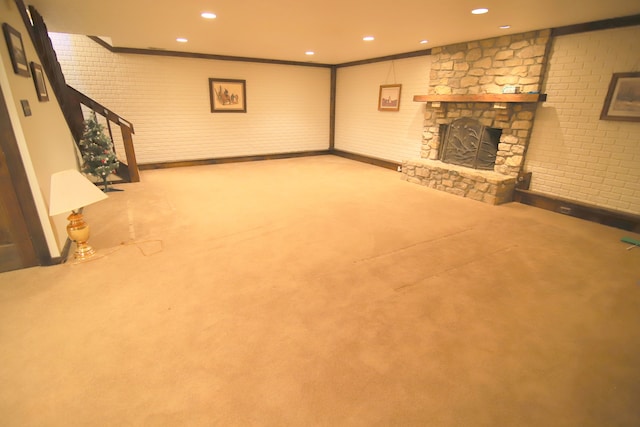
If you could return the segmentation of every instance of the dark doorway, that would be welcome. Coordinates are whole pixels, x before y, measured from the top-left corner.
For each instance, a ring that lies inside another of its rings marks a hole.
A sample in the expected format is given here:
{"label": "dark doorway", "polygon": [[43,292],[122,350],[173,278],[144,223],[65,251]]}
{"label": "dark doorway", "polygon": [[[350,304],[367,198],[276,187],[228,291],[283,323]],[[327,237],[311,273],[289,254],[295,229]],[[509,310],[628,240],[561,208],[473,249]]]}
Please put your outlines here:
{"label": "dark doorway", "polygon": [[35,212],[35,208],[20,155],[7,108],[2,92],[0,87],[0,272],[35,266],[41,263],[32,238],[39,239],[42,243],[44,239],[41,226],[33,216]]}

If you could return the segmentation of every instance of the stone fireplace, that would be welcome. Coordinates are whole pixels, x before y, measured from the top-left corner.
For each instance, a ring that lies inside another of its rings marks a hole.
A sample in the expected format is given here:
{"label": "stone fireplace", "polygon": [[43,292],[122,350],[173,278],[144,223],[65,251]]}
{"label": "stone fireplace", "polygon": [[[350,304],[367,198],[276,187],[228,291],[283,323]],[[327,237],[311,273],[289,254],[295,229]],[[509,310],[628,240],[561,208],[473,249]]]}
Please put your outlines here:
{"label": "stone fireplace", "polygon": [[[540,94],[541,81],[550,37],[550,30],[544,30],[436,48],[432,49],[432,63],[428,95],[414,95],[414,101],[426,102],[421,157],[404,161],[402,171],[405,180],[461,196],[493,204],[505,203],[512,200],[512,193],[522,169],[538,102],[546,98]],[[504,93],[507,86],[513,87],[517,93]]]}

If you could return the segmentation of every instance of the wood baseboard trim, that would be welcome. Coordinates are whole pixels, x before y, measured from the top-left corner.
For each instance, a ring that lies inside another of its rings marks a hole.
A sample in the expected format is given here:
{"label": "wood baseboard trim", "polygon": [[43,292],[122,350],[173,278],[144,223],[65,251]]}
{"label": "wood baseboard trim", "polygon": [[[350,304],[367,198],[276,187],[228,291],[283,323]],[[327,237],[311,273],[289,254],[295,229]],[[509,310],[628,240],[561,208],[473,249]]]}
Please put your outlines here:
{"label": "wood baseboard trim", "polygon": [[320,150],[316,151],[312,151],[287,153],[280,153],[260,155],[243,156],[233,157],[178,161],[138,164],[139,170],[148,170],[170,168],[208,165],[257,161],[282,159],[326,155],[332,154],[329,150]]}
{"label": "wood baseboard trim", "polygon": [[514,194],[514,201],[532,206],[582,219],[625,230],[640,233],[640,216],[629,213],[613,210],[570,200],[559,197],[516,188]]}
{"label": "wood baseboard trim", "polygon": [[327,155],[333,155],[393,170],[397,170],[401,163],[394,162],[349,152],[332,149],[327,150],[309,151],[304,152],[284,153],[279,153],[262,155],[240,156],[236,157],[216,158],[192,160],[163,162],[139,164],[139,170],[147,170],[208,165],[245,162],[294,158]]}
{"label": "wood baseboard trim", "polygon": [[401,164],[396,162],[367,156],[359,154],[334,149],[329,153],[341,157],[369,164],[397,171]]}

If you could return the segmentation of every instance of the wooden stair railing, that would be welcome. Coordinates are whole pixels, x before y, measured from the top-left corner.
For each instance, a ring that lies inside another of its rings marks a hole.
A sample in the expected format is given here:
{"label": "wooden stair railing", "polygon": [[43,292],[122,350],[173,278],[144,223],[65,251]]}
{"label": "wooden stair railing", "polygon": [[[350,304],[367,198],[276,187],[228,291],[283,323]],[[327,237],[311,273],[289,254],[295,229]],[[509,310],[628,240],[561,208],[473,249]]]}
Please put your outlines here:
{"label": "wooden stair railing", "polygon": [[116,174],[128,182],[139,182],[140,178],[134,149],[132,136],[135,132],[132,124],[117,114],[72,87],[67,85],[68,97],[76,103],[84,105],[93,111],[105,118],[107,122],[107,126],[111,140],[114,141],[112,130],[112,123],[119,127],[121,131],[123,145],[125,150],[126,162],[120,160],[120,164]]}
{"label": "wooden stair railing", "polygon": [[97,102],[71,87],[67,85],[66,81],[49,36],[45,22],[37,10],[32,6],[26,7],[23,0],[14,0],[32,40],[43,68],[49,80],[52,89],[61,108],[66,121],[75,141],[79,145],[84,129],[84,118],[81,105],[85,106],[106,118],[108,129],[113,142],[111,123],[115,123],[121,129],[126,158],[126,162],[120,161],[120,166],[116,174],[124,180],[130,182],[136,182],[140,180],[138,167],[135,154],[132,135],[134,131],[132,124]]}

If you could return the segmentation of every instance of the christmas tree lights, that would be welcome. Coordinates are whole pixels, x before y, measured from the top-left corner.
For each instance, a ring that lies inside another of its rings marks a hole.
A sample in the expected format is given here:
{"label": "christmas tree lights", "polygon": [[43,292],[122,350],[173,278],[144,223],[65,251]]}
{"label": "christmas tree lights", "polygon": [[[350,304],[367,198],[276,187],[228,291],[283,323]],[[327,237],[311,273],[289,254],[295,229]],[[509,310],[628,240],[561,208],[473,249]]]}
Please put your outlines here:
{"label": "christmas tree lights", "polygon": [[79,144],[83,162],[83,172],[87,173],[103,181],[103,192],[108,192],[108,176],[118,168],[119,164],[114,150],[112,141],[104,132],[104,128],[97,120],[95,112],[92,112],[91,117],[84,121],[84,130],[82,138]]}

